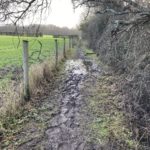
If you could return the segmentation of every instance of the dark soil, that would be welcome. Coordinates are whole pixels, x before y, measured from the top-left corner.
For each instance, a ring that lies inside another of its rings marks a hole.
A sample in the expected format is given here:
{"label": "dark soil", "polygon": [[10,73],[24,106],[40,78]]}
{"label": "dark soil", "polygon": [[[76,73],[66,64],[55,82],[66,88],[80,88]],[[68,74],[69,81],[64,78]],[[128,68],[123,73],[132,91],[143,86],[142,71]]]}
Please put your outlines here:
{"label": "dark soil", "polygon": [[7,75],[11,74],[11,80],[18,80],[18,77],[20,79],[22,71],[22,68],[20,67],[15,67],[11,66],[13,67],[7,67],[0,69],[0,79],[2,79],[6,78]]}

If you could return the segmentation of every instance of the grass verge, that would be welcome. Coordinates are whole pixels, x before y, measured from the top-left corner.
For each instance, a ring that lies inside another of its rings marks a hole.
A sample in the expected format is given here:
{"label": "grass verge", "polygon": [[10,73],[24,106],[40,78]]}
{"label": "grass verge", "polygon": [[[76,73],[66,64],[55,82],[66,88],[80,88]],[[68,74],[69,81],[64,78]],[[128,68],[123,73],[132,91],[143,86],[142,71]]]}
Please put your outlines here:
{"label": "grass verge", "polygon": [[[96,78],[96,80],[94,84],[89,82],[86,83],[86,93],[88,93],[87,99],[88,109],[92,117],[92,121],[89,125],[90,135],[90,139],[96,141],[101,145],[103,145],[105,149],[111,149],[126,150],[135,149],[137,144],[137,142],[131,137],[133,137],[132,133],[128,127],[128,121],[123,111],[122,112],[121,92],[119,92],[117,85],[118,85],[118,81],[119,77],[118,77],[112,73],[103,71],[102,75]],[[86,58],[93,59],[94,56],[94,61],[96,56],[88,50],[89,56],[88,54]],[[100,63],[101,68],[106,68],[107,71],[107,66],[103,66],[102,62],[97,62]],[[98,58],[97,61],[99,61]]]}

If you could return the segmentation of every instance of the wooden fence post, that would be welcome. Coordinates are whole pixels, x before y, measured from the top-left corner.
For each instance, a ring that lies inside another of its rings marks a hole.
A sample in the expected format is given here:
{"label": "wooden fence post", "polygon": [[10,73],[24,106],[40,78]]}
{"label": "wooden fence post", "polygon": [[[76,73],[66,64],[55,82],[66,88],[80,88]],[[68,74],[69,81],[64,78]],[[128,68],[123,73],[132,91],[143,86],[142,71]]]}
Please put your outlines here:
{"label": "wooden fence post", "polygon": [[58,64],[58,40],[56,38],[55,41],[56,53],[55,60],[56,58],[56,64],[55,64],[57,68]]}
{"label": "wooden fence post", "polygon": [[72,49],[74,46],[74,38],[72,36]]}
{"label": "wooden fence post", "polygon": [[24,92],[24,100],[29,101],[30,100],[30,96],[29,81],[29,73],[28,58],[28,41],[24,40],[23,41],[23,70],[24,84],[24,90],[23,88]]}
{"label": "wooden fence post", "polygon": [[69,50],[71,50],[71,37],[69,37]]}
{"label": "wooden fence post", "polygon": [[74,38],[70,37],[70,47],[72,50],[73,46],[73,39]]}
{"label": "wooden fence post", "polygon": [[63,53],[65,59],[66,57],[66,40],[64,36],[64,50]]}

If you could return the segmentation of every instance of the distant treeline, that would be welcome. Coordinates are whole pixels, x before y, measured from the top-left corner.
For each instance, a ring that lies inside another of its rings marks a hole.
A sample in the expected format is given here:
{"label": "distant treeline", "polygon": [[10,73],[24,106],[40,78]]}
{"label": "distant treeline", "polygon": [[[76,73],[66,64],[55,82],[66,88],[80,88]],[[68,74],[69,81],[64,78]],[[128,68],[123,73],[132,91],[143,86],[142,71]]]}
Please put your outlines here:
{"label": "distant treeline", "polygon": [[71,35],[78,35],[79,33],[79,31],[75,29],[70,29],[66,27],[61,28],[54,25],[38,25],[34,24],[36,25],[23,26],[19,26],[9,25],[0,26],[0,35],[12,35],[16,36],[14,35],[30,36],[35,36],[52,35],[56,35],[54,36],[60,35],[64,36]]}

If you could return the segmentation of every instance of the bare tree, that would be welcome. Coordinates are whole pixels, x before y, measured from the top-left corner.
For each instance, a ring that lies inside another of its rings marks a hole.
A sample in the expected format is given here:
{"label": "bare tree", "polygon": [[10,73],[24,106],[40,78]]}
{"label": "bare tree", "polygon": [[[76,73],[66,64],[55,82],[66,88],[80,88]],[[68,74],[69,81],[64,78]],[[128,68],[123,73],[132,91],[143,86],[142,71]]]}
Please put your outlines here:
{"label": "bare tree", "polygon": [[145,22],[150,21],[150,1],[148,0],[128,0],[72,0],[75,9],[76,8],[80,6],[85,6],[88,8],[93,10],[94,9],[96,14],[104,14],[104,13],[116,15],[125,15],[132,14],[135,16],[129,20],[116,20],[115,22],[115,26],[117,30],[120,25],[131,25],[140,24]]}
{"label": "bare tree", "polygon": [[38,12],[42,13],[42,12],[50,6],[51,2],[51,0],[0,0],[0,21],[3,22],[7,20],[11,20],[15,25],[20,19],[26,18],[25,17],[28,15],[32,13],[34,13],[34,14]]}

